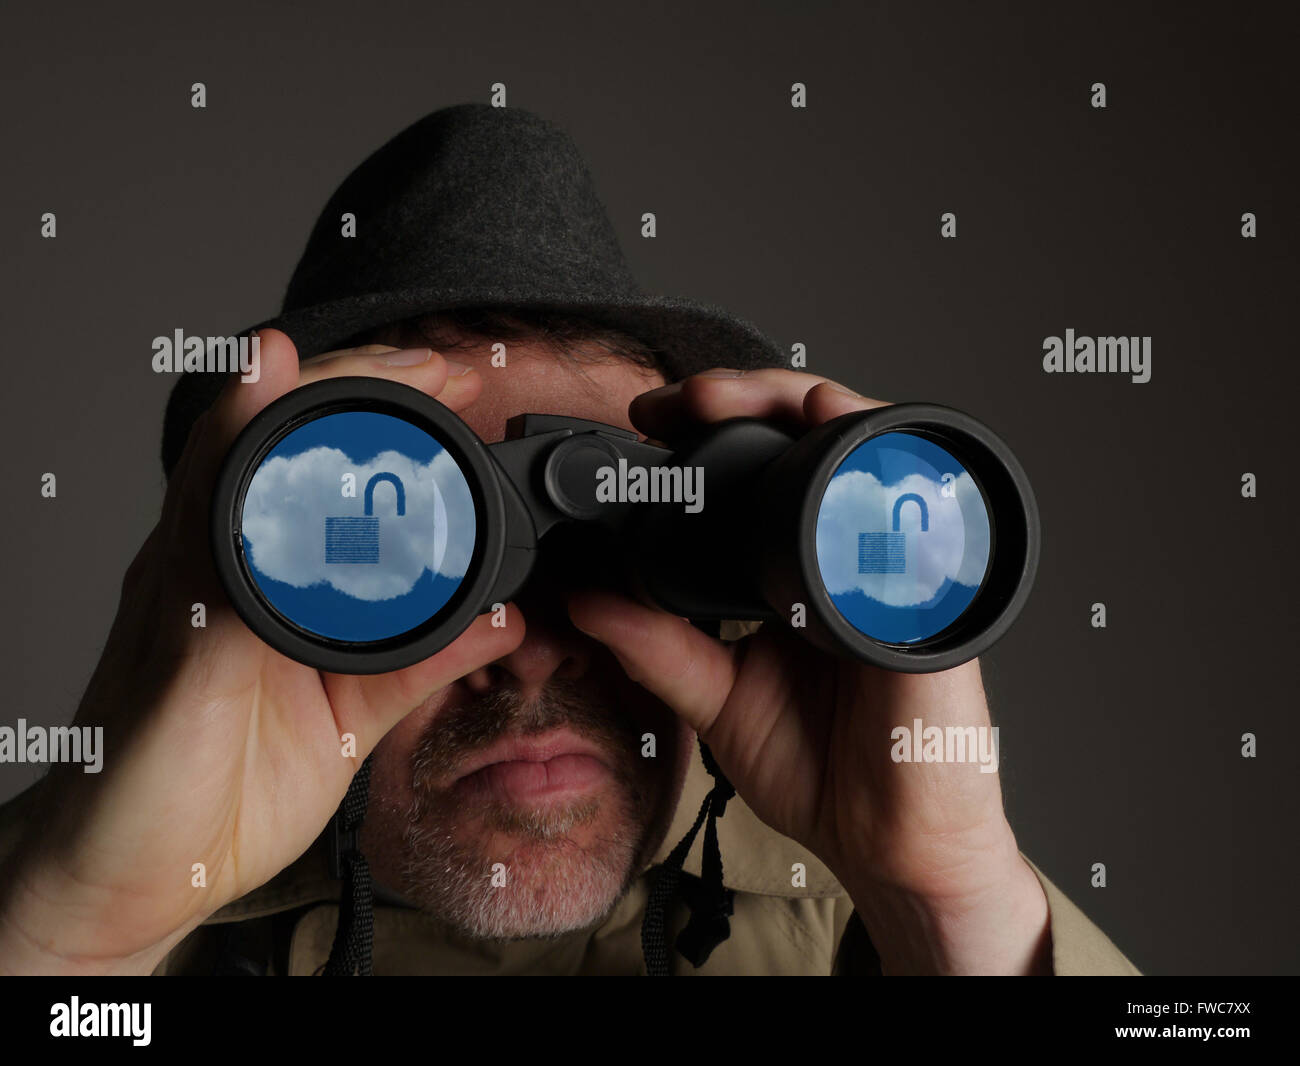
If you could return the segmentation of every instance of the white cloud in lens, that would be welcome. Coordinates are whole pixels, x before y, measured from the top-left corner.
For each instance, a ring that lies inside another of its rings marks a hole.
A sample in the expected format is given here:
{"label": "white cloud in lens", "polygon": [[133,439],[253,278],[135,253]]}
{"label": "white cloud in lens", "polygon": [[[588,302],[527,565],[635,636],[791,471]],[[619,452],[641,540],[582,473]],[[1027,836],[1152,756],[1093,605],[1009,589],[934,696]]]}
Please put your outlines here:
{"label": "white cloud in lens", "polygon": [[[832,477],[821,506],[817,528],[817,554],[823,581],[831,595],[859,590],[880,602],[895,607],[912,606],[929,601],[948,579],[971,587],[981,582],[989,556],[989,527],[985,508],[977,486],[966,472],[953,481],[952,496],[943,496],[943,483],[916,473],[886,487],[870,472],[851,471]],[[893,531],[893,507],[899,496],[912,492],[925,500],[929,515],[929,530],[922,533],[920,509],[913,500],[903,503],[899,528],[906,536],[906,572],[902,574],[858,574],[858,533]]]}
{"label": "white cloud in lens", "polygon": [[[451,456],[443,450],[427,465],[390,450],[361,465],[336,448],[317,447],[288,458],[275,457],[263,463],[250,482],[243,509],[243,531],[252,546],[255,569],[269,577],[299,588],[324,582],[360,600],[380,601],[409,593],[426,568],[453,579],[464,576],[474,547],[474,510],[469,488]],[[405,516],[396,516],[396,493],[392,484],[384,480],[375,485],[373,515],[379,518],[379,564],[325,563],[325,518],[333,516],[363,516],[365,485],[378,472],[391,472],[401,479],[406,495]],[[343,473],[355,473],[355,497],[342,496]]]}

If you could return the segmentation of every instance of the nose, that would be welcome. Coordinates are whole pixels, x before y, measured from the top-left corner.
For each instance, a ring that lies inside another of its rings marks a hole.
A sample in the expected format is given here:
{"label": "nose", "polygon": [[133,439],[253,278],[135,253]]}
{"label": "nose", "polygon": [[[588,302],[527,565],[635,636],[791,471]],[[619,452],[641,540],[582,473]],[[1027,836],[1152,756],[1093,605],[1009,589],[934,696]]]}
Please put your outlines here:
{"label": "nose", "polygon": [[589,652],[580,645],[590,640],[574,630],[572,638],[545,622],[539,623],[525,616],[527,626],[525,639],[520,646],[496,664],[518,682],[521,688],[540,686],[552,679],[577,679],[585,675],[589,664]]}
{"label": "nose", "polygon": [[597,644],[570,625],[562,598],[557,597],[521,596],[515,602],[524,618],[525,638],[511,653],[462,679],[471,689],[480,692],[504,684],[517,688],[525,698],[535,695],[550,681],[580,679],[588,673]]}

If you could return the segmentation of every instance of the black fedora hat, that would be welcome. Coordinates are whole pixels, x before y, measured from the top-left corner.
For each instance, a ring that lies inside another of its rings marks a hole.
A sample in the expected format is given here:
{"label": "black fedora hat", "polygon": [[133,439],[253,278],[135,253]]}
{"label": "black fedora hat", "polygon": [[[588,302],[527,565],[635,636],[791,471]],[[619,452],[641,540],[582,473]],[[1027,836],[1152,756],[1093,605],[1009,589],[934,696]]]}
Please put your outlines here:
{"label": "black fedora hat", "polygon": [[[774,343],[751,324],[719,308],[684,299],[646,294],[634,280],[583,158],[567,133],[529,111],[464,103],[437,111],[411,125],[376,151],[347,177],[321,212],[288,287],[280,315],[240,331],[270,326],[292,337],[302,359],[336,348],[364,333],[410,317],[463,308],[517,308],[565,312],[630,335],[650,347],[669,382],[718,364],[745,369],[787,365]],[[225,383],[219,375],[182,376],[173,390],[164,422],[163,463],[169,474],[192,424]],[[344,236],[344,213],[355,216],[355,236]]]}

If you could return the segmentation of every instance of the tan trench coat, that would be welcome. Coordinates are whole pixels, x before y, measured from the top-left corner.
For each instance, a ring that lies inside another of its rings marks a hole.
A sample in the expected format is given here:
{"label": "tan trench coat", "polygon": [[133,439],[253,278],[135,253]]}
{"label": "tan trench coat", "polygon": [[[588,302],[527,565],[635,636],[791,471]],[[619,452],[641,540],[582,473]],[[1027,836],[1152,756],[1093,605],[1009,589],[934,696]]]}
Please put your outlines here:
{"label": "tan trench coat", "polygon": [[[736,795],[717,824],[726,885],[735,891],[731,935],[698,970],[673,952],[677,975],[769,975],[879,974],[879,965],[861,924],[854,916],[851,901],[827,868],[799,844],[765,826]],[[451,974],[644,975],[639,931],[648,895],[649,879],[644,871],[601,927],[555,939],[498,944],[474,941],[458,935],[414,909],[375,903],[374,973],[378,974]],[[336,927],[339,883],[329,876],[320,842],[265,885],[225,907],[181,942],[156,970],[157,974],[210,973],[219,954],[229,951],[234,936],[238,955],[256,960],[270,973],[315,974],[327,959]],[[1078,908],[1035,867],[1048,899],[1055,971],[1059,975],[1138,975],[1137,969]],[[696,748],[675,818],[659,853],[647,867],[661,862],[690,827],[712,783]],[[0,857],[7,856],[17,842],[28,792],[0,808]],[[668,944],[672,944],[688,913],[680,901],[669,914]],[[687,872],[699,877],[703,837],[700,832],[684,865]],[[791,885],[793,863],[806,865],[806,887]]]}

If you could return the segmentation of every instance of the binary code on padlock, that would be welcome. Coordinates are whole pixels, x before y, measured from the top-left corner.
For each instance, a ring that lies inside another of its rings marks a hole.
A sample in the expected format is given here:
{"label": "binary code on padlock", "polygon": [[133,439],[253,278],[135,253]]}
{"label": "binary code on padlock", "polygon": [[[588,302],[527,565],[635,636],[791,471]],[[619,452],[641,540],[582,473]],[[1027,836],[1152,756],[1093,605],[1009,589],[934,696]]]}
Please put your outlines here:
{"label": "binary code on padlock", "polygon": [[325,560],[327,564],[365,563],[379,564],[379,539],[380,519],[374,515],[374,493],[377,483],[384,481],[390,482],[396,490],[396,516],[405,516],[405,492],[400,477],[390,472],[379,472],[371,477],[364,488],[364,516],[327,516],[325,520]]}
{"label": "binary code on padlock", "polygon": [[859,532],[858,537],[858,574],[903,574],[907,572],[906,534],[900,530],[902,505],[911,500],[919,506],[922,532],[928,531],[928,508],[924,499],[916,493],[907,493],[898,497],[893,507],[892,522],[892,531]]}

